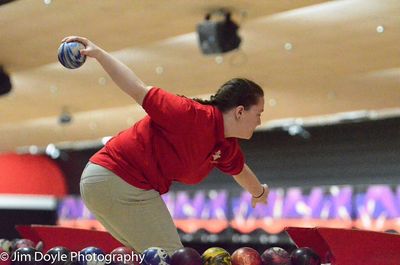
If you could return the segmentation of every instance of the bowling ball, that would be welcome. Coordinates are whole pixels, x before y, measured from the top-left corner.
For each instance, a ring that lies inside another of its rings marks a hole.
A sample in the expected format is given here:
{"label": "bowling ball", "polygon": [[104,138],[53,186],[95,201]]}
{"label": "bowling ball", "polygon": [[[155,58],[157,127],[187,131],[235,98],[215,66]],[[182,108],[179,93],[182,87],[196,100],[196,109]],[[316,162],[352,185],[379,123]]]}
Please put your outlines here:
{"label": "bowling ball", "polygon": [[320,265],[321,261],[319,256],[310,248],[306,247],[304,247],[293,250],[291,254],[291,264],[294,265]]}
{"label": "bowling ball", "polygon": [[83,65],[86,60],[86,56],[81,54],[80,51],[86,47],[81,43],[79,42],[63,42],[58,49],[58,59],[61,64],[65,67],[71,69],[79,68],[79,67]]}
{"label": "bowling ball", "polygon": [[73,263],[72,261],[71,252],[70,250],[64,247],[60,246],[57,246],[50,249],[46,252],[46,256],[50,257],[50,260],[46,259],[44,260],[43,264],[46,265],[69,265]]}
{"label": "bowling ball", "polygon": [[200,255],[195,249],[187,247],[185,247],[175,251],[171,256],[171,265],[202,265],[202,259]]}
{"label": "bowling ball", "polygon": [[144,257],[143,264],[148,265],[170,265],[170,257],[167,252],[167,251],[161,248],[157,247],[150,247],[143,252]]}
{"label": "bowling ball", "polygon": [[9,252],[4,250],[1,248],[0,249],[0,265],[11,265],[11,261],[10,257]]}
{"label": "bowling ball", "polygon": [[17,248],[16,247],[16,243],[21,239],[19,238],[15,238],[10,241],[11,243],[11,252],[16,250]]}
{"label": "bowling ball", "polygon": [[230,255],[225,249],[217,247],[212,247],[208,249],[202,254],[203,265],[232,265],[231,261],[231,257]]}
{"label": "bowling ball", "polygon": [[8,253],[11,253],[12,249],[12,246],[11,241],[10,241],[6,239],[0,239],[0,248],[4,251]]}
{"label": "bowling ball", "polygon": [[35,248],[39,251],[42,252],[44,247],[44,243],[41,241],[40,241],[36,244]]}
{"label": "bowling ball", "polygon": [[111,253],[110,252],[112,260],[111,264],[114,265],[139,265],[140,259],[138,255],[134,249],[127,247],[117,247],[119,248],[115,248]]}
{"label": "bowling ball", "polygon": [[249,247],[242,247],[233,252],[232,256],[231,257],[232,261],[232,265],[262,265],[262,261],[260,256],[258,252],[254,249]]}
{"label": "bowling ball", "polygon": [[91,247],[87,247],[80,251],[78,258],[76,262],[81,265],[104,265],[106,262],[105,255],[102,249],[96,247],[90,246]]}
{"label": "bowling ball", "polygon": [[290,256],[288,252],[284,249],[279,247],[270,247],[272,248],[267,249],[262,253],[261,257],[263,264],[264,265],[290,265]]}
{"label": "bowling ball", "polygon": [[28,239],[20,239],[15,242],[14,249],[17,249],[27,247],[35,248],[35,246],[36,246],[34,242]]}
{"label": "bowling ball", "polygon": [[35,248],[31,247],[21,247],[23,248],[19,248],[14,251],[11,258],[12,262],[12,265],[38,265],[42,263],[40,262],[35,260],[36,252],[38,252]]}

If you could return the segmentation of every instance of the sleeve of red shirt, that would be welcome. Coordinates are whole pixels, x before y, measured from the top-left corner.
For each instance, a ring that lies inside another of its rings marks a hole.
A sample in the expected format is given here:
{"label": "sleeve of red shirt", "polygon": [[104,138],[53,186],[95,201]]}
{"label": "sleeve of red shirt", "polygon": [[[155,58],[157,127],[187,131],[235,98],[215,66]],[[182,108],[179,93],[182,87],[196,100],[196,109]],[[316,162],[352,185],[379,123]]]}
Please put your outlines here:
{"label": "sleeve of red shirt", "polygon": [[160,88],[154,87],[146,94],[142,105],[144,109],[154,122],[166,129],[173,130],[183,130],[188,127],[188,124],[195,122],[196,117],[198,117],[196,109],[193,104],[193,100],[180,96],[170,93]]}
{"label": "sleeve of red shirt", "polygon": [[217,164],[216,167],[223,172],[227,174],[234,175],[238,175],[243,169],[245,161],[243,154],[241,150],[238,142],[237,139],[233,139],[231,145],[229,149],[229,154],[227,158],[224,161]]}

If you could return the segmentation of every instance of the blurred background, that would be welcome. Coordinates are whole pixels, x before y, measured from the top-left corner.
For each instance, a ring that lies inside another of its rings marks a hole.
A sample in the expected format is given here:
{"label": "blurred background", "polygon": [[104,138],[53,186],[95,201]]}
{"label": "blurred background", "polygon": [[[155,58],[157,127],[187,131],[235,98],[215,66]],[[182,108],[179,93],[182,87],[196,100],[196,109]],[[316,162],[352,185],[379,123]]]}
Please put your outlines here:
{"label": "blurred background", "polygon": [[[250,207],[250,197],[239,188],[230,177],[215,171],[201,184],[193,187],[174,184],[170,193],[163,196],[173,216],[185,245],[203,249],[211,245],[234,249],[242,245],[263,249],[271,245],[291,248],[293,243],[283,230],[287,226],[355,228],[399,233],[400,224],[400,2],[396,0],[348,0],[334,1],[300,0],[262,1],[240,0],[223,1],[145,0],[94,1],[52,0],[1,0],[0,5],[0,179],[0,238],[18,238],[14,224],[52,224],[93,229],[103,229],[84,206],[79,197],[79,177],[88,159],[113,135],[135,123],[145,115],[143,109],[117,87],[93,59],[88,59],[80,69],[65,69],[57,60],[57,50],[64,36],[75,35],[87,37],[132,68],[146,84],[162,87],[171,92],[189,97],[207,97],[215,92],[221,84],[233,77],[246,77],[259,83],[265,90],[265,103],[262,124],[250,141],[240,141],[247,162],[262,181],[269,184],[271,190],[269,206]],[[224,38],[210,44],[213,31],[199,32],[208,13],[214,22],[226,21],[227,13],[238,28],[237,35],[241,41],[229,51],[212,51],[220,44],[231,44]]]}

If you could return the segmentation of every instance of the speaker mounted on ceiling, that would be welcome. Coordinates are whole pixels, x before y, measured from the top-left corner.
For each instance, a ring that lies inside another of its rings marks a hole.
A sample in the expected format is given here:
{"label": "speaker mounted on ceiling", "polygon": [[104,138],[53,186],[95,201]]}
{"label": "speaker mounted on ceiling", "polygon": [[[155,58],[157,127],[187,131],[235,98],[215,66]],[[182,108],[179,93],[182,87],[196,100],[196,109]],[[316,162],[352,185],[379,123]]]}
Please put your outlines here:
{"label": "speaker mounted on ceiling", "polygon": [[8,93],[11,91],[12,87],[11,81],[9,76],[8,73],[7,74],[2,66],[0,66],[0,96]]}
{"label": "speaker mounted on ceiling", "polygon": [[[237,32],[240,27],[233,21],[232,21],[230,12],[225,10],[220,10],[212,13],[206,14],[205,20],[197,25],[197,31],[200,49],[203,54],[219,54],[228,52],[238,48],[241,42],[241,38],[239,37]],[[221,20],[213,20],[212,18],[217,15],[224,18]]]}

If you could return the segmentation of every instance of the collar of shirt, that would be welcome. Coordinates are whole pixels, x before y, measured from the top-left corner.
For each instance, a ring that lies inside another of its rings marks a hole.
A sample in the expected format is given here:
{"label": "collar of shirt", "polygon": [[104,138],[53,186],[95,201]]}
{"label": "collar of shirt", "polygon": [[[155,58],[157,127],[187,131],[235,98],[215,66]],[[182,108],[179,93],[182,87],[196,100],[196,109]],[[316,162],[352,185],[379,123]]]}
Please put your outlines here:
{"label": "collar of shirt", "polygon": [[217,107],[213,106],[216,113],[217,123],[217,142],[221,142],[225,141],[224,128],[224,124],[223,117],[222,113]]}

